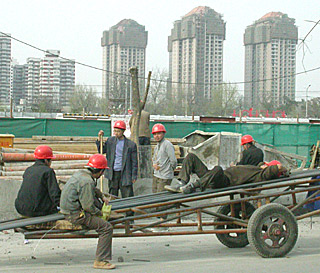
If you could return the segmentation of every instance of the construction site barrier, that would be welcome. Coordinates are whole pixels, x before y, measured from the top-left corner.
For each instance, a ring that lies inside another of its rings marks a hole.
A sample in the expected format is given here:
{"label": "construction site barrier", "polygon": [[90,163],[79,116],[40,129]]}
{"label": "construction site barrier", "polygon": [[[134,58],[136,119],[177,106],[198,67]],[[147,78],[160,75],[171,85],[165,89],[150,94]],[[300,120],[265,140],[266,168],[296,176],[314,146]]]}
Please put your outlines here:
{"label": "construction site barrier", "polygon": [[[273,145],[276,148],[284,152],[296,154],[303,156],[308,156],[308,160],[310,159],[309,155],[309,151],[312,145],[316,143],[320,138],[320,124],[271,124],[249,123],[238,123],[218,122],[214,123],[204,122],[193,122],[161,121],[165,126],[167,130],[166,137],[171,138],[181,138],[196,130],[201,130],[205,132],[231,132],[243,134],[249,134],[253,136],[255,140],[260,143]],[[19,138],[30,138],[35,135],[42,136],[89,136],[96,137],[101,129],[105,131],[105,136],[111,136],[111,120],[80,120],[48,119],[18,118],[12,119],[8,118],[0,118],[0,134],[13,134]],[[150,122],[150,132],[153,125],[160,121]]]}

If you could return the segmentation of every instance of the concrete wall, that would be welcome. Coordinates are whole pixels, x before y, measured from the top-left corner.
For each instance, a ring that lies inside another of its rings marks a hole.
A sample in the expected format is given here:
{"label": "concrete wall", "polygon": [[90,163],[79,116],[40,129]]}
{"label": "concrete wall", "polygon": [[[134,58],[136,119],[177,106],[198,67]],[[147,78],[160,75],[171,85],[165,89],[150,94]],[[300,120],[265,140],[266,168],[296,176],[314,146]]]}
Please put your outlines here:
{"label": "concrete wall", "polygon": [[0,178],[0,201],[1,199],[0,206],[0,220],[5,220],[19,217],[19,215],[16,211],[14,206],[14,202],[21,184],[22,180],[9,178]]}

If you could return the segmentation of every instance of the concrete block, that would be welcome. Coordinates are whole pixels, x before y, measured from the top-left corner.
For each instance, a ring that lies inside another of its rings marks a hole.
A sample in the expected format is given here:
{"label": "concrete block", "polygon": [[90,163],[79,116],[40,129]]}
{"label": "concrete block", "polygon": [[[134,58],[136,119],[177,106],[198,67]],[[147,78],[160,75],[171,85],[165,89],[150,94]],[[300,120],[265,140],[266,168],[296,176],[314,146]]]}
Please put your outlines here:
{"label": "concrete block", "polygon": [[0,181],[0,201],[1,199],[0,206],[0,220],[6,220],[16,218],[20,216],[15,209],[14,202],[17,196],[17,194],[20,188],[22,181],[21,179],[3,178],[1,176]]}

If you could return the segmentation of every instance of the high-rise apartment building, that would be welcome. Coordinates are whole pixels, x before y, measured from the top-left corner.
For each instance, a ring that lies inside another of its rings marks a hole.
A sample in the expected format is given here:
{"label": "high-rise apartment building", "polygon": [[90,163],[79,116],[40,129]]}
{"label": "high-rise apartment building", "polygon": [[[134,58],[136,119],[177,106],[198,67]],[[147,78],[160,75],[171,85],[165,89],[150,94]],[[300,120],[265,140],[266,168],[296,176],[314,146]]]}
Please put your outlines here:
{"label": "high-rise apartment building", "polygon": [[102,77],[102,95],[106,97],[110,104],[110,105],[117,106],[127,101],[128,95],[129,93],[127,89],[130,82],[130,78],[120,74],[129,74],[128,70],[130,67],[137,66],[139,70],[140,86],[144,86],[145,69],[146,59],[146,49],[148,36],[148,32],[145,30],[145,26],[140,25],[136,21],[129,19],[124,19],[114,26],[111,27],[108,31],[104,31],[101,41],[101,45],[103,49],[103,69],[104,69]]}
{"label": "high-rise apartment building", "polygon": [[24,104],[26,97],[26,78],[27,66],[26,64],[22,65],[16,64],[18,63],[13,63],[12,68],[13,72],[12,91],[12,97],[14,105]]}
{"label": "high-rise apartment building", "polygon": [[[184,95],[190,92],[197,96],[209,99],[212,97],[212,90],[217,87],[216,83],[221,83],[223,80],[223,42],[225,39],[225,31],[226,25],[222,18],[222,15],[210,8],[204,6],[200,6],[193,9],[180,20],[174,21],[174,26],[168,39],[169,63],[169,79],[172,83],[170,88],[173,96],[180,94]],[[196,85],[190,84],[179,84],[182,83],[196,83]]]}
{"label": "high-rise apartment building", "polygon": [[270,12],[265,15],[246,28],[244,36],[245,54],[245,80],[244,103],[249,107],[262,105],[266,103],[271,103],[275,106],[279,106],[285,103],[287,99],[295,100],[295,82],[296,60],[296,46],[298,38],[298,31],[295,25],[295,20],[280,12]]}
{"label": "high-rise apartment building", "polygon": [[43,59],[37,58],[27,58],[26,85],[27,101],[28,105],[35,103],[44,98],[49,100],[55,105],[63,107],[69,105],[69,99],[74,91],[75,83],[75,62],[72,60],[68,60],[60,58],[60,51],[56,50],[48,50]]}
{"label": "high-rise apartment building", "polygon": [[10,81],[12,80],[11,67],[11,39],[9,33],[8,36],[0,34],[0,104],[4,105],[8,105],[10,102],[11,92],[11,88]]}
{"label": "high-rise apartment building", "polygon": [[40,85],[40,65],[41,59],[39,58],[33,58],[31,57],[27,59],[25,79],[26,81],[26,99],[27,105],[31,105],[36,102],[39,97]]}

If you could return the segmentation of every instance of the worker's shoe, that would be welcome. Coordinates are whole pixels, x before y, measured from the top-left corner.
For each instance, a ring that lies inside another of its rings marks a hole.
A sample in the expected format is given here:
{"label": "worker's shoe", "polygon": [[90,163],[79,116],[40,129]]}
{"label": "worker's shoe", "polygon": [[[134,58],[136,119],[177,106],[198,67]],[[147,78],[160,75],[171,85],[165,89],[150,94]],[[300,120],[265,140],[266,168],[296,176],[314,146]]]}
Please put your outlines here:
{"label": "worker's shoe", "polygon": [[171,184],[172,185],[165,185],[164,188],[165,189],[172,192],[181,192],[180,189],[182,187],[187,184],[185,183],[187,182],[182,181],[184,180],[179,180],[175,178],[173,178]]}
{"label": "worker's shoe", "polygon": [[197,180],[193,182],[190,182],[186,185],[180,188],[179,191],[180,192],[184,194],[188,194],[192,193],[196,191],[196,188],[200,187],[200,183],[199,180]]}
{"label": "worker's shoe", "polygon": [[99,261],[95,260],[94,263],[93,267],[96,269],[106,269],[108,270],[116,268],[116,266],[115,265],[110,263],[107,261]]}

